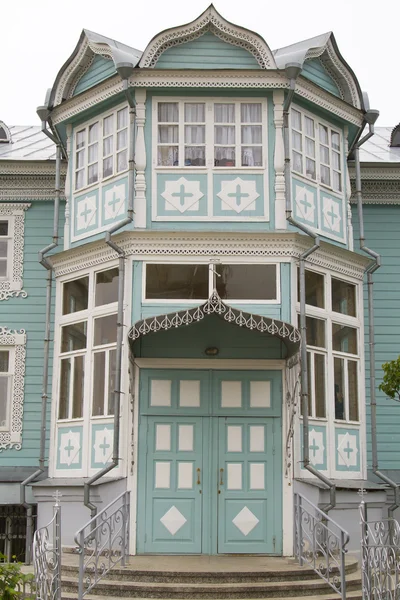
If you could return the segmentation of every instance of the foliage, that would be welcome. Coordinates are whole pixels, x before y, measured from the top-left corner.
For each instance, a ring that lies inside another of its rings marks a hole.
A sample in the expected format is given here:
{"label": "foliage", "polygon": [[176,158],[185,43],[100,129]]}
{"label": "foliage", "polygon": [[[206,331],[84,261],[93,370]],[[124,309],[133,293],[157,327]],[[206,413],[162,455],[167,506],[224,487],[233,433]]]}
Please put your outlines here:
{"label": "foliage", "polygon": [[0,553],[0,598],[3,600],[15,600],[30,597],[29,593],[25,596],[23,592],[25,585],[30,586],[32,583],[34,578],[33,574],[24,574],[21,570],[21,563],[13,562],[9,563],[4,555]]}
{"label": "foliage", "polygon": [[390,398],[400,402],[400,355],[397,359],[383,364],[382,367],[384,374],[382,383],[379,385],[379,389],[383,392]]}

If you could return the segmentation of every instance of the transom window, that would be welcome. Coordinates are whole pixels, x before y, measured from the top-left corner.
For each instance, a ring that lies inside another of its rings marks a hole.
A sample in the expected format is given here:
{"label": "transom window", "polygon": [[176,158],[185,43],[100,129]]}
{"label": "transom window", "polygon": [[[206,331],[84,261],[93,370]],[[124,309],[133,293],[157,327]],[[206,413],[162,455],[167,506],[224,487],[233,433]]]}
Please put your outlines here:
{"label": "transom window", "polygon": [[145,299],[155,301],[182,300],[205,301],[211,294],[214,287],[222,299],[241,301],[278,301],[278,270],[276,264],[212,264],[154,264],[148,263],[146,267],[145,292]]}
{"label": "transom window", "polygon": [[8,276],[8,266],[10,262],[11,238],[11,223],[6,219],[2,219],[0,222],[0,279],[6,279]]}
{"label": "transom window", "polygon": [[238,167],[243,168],[263,166],[263,109],[265,105],[261,102],[209,102],[211,101],[195,102],[188,101],[164,102],[158,101],[157,106],[157,165],[164,167],[203,167],[207,166],[222,167]]}
{"label": "transom window", "polygon": [[291,113],[292,143],[292,170],[312,180],[320,182],[338,192],[342,192],[342,163],[341,136],[339,131],[292,107]]}
{"label": "transom window", "polygon": [[125,171],[128,167],[128,108],[125,107],[101,118],[83,127],[75,129],[75,177],[74,188],[78,190]]}
{"label": "transom window", "polygon": [[12,352],[11,350],[0,347],[0,431],[8,430],[9,426],[10,407],[11,401],[12,379]]}

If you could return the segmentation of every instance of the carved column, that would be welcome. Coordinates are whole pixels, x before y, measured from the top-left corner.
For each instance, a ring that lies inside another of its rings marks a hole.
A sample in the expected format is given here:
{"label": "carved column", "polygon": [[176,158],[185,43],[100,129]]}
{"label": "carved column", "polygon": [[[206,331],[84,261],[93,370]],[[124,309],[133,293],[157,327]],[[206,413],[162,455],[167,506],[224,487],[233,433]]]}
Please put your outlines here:
{"label": "carved column", "polygon": [[273,90],[274,114],[275,138],[274,171],[275,169],[275,229],[286,229],[287,225],[285,213],[285,189],[284,166],[284,149],[283,126],[283,116],[284,94],[284,90]]}
{"label": "carved column", "polygon": [[347,161],[348,151],[348,128],[347,125],[344,129],[344,137],[345,163],[345,169],[346,191],[346,210],[347,218],[348,240],[348,244],[349,250],[353,251],[354,247],[353,231],[352,220],[352,213],[350,201],[351,195],[351,185],[348,165]]}
{"label": "carved column", "polygon": [[70,220],[71,198],[71,180],[70,173],[72,169],[73,159],[72,146],[71,148],[72,138],[72,125],[68,124],[66,128],[67,137],[66,146],[67,153],[68,157],[68,167],[65,180],[65,196],[66,200],[65,211],[64,234],[64,251],[70,247]]}
{"label": "carved column", "polygon": [[144,130],[145,122],[145,114],[146,108],[145,104],[146,98],[146,90],[140,89],[135,90],[136,104],[136,116],[137,132],[136,137],[135,160],[136,175],[135,182],[134,211],[134,226],[137,228],[146,228],[146,182],[145,178],[146,162],[146,154]]}

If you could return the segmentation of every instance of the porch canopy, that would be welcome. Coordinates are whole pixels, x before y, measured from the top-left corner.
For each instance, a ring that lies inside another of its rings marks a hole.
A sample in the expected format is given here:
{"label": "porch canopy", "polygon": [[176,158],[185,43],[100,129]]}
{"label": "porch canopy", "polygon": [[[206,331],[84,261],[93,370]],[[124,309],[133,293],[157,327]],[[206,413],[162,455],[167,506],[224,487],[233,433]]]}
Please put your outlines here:
{"label": "porch canopy", "polygon": [[149,334],[187,326],[198,323],[211,315],[215,315],[232,325],[275,337],[283,342],[287,350],[287,359],[298,353],[300,344],[300,331],[292,325],[282,321],[236,309],[226,304],[214,290],[207,302],[199,306],[188,309],[162,315],[149,317],[136,322],[131,328],[128,334],[133,352],[133,343],[140,338]]}

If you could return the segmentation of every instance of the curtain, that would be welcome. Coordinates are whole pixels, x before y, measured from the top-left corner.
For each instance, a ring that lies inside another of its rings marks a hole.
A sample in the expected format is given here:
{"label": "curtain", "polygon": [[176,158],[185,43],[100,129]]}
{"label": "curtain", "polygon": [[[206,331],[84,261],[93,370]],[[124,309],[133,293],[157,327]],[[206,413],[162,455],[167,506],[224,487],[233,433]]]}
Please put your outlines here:
{"label": "curtain", "polygon": [[158,125],[158,143],[164,143],[177,144],[179,140],[178,125]]}
{"label": "curtain", "polygon": [[262,144],[262,129],[261,125],[242,125],[241,131],[242,141],[243,144]]}
{"label": "curtain", "polygon": [[262,117],[261,104],[255,103],[241,103],[241,123],[262,123]]}
{"label": "curtain", "polygon": [[222,145],[235,145],[235,126],[221,126],[217,125],[214,127],[215,135],[215,144]]}
{"label": "curtain", "polygon": [[205,120],[205,103],[185,103],[185,110],[184,114],[185,118],[185,122],[199,123],[203,123]]}
{"label": "curtain", "polygon": [[205,144],[205,125],[185,125],[185,144]]}
{"label": "curtain", "polygon": [[220,104],[218,103],[214,105],[214,119],[216,123],[235,123],[235,104]]}
{"label": "curtain", "polygon": [[158,103],[158,122],[178,122],[179,118],[179,112],[178,103]]}

